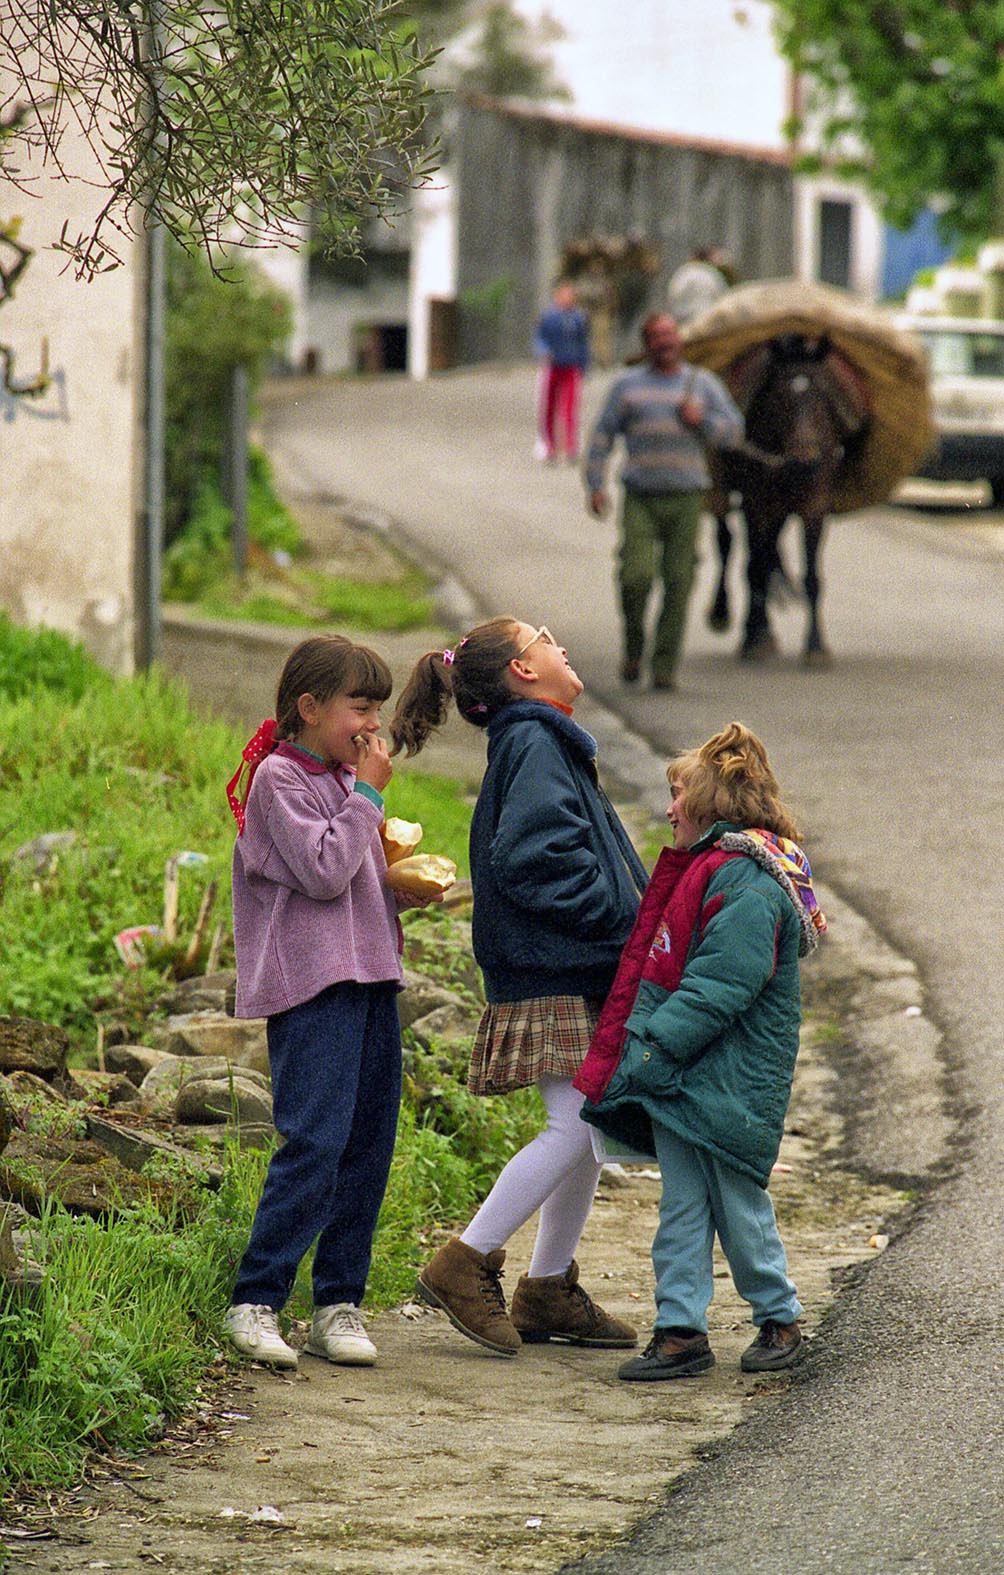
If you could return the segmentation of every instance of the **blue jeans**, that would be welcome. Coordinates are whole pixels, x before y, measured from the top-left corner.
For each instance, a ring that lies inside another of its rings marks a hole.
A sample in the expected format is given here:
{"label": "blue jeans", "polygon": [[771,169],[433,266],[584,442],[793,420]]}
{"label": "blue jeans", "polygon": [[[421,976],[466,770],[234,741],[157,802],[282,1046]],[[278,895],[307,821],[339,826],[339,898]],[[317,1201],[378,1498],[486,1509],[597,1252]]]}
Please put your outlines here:
{"label": "blue jeans", "polygon": [[393,1155],[401,1087],[401,1038],[394,983],[362,984],[350,982],[331,986],[303,1004],[268,1019],[267,1029],[275,1127],[285,1140],[272,1158],[232,1297],[233,1304],[250,1303],[280,1310],[288,1299],[301,1260],[317,1237],[313,1269],[314,1306],[362,1302],[371,1257],[372,1241]]}
{"label": "blue jeans", "polygon": [[769,1192],[749,1177],[653,1121],[656,1150],[662,1175],[660,1221],[653,1244],[653,1261],[656,1279],[656,1328],[684,1327],[707,1332],[707,1309],[713,1298],[713,1246],[716,1230],[739,1294],[751,1304],[754,1323],[759,1326],[769,1319],[787,1325],[803,1313],[794,1284],[788,1276],[785,1251],[778,1232]]}

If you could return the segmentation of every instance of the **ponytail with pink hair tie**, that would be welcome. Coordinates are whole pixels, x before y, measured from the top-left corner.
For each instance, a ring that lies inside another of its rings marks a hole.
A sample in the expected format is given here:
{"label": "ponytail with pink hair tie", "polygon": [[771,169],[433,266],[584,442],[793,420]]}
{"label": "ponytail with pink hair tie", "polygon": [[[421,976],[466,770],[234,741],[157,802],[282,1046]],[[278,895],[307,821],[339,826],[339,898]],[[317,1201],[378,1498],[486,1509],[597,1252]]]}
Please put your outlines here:
{"label": "ponytail with pink hair tie", "polygon": [[238,836],[244,831],[248,797],[257,767],[275,750],[278,741],[275,736],[277,725],[275,719],[266,719],[242,750],[242,761],[226,788],[228,803],[239,827]]}

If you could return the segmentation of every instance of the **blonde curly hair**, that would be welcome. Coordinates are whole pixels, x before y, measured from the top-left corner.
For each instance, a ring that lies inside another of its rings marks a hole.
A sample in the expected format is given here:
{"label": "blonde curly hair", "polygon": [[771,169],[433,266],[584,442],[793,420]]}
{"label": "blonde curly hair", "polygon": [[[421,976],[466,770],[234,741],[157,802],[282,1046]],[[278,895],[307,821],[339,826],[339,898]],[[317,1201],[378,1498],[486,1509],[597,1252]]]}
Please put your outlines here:
{"label": "blonde curly hair", "polygon": [[680,806],[691,823],[706,827],[721,819],[746,828],[761,828],[797,841],[799,834],[794,818],[781,799],[779,787],[761,740],[741,722],[733,722],[698,748],[679,755],[670,762],[666,774],[673,791],[680,790]]}

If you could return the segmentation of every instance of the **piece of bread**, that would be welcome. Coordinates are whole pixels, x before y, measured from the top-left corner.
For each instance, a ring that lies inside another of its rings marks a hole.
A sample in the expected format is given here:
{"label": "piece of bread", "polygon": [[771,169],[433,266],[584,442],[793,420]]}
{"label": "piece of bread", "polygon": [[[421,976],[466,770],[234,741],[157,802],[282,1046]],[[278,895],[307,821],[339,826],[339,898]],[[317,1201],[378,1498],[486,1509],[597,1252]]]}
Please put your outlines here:
{"label": "piece of bread", "polygon": [[380,836],[388,865],[415,853],[423,834],[421,823],[411,823],[397,817],[392,817],[384,821],[380,828]]}
{"label": "piece of bread", "polygon": [[389,867],[386,879],[388,886],[400,893],[415,897],[430,896],[446,892],[456,882],[456,864],[444,856],[426,853],[412,855],[395,860]]}

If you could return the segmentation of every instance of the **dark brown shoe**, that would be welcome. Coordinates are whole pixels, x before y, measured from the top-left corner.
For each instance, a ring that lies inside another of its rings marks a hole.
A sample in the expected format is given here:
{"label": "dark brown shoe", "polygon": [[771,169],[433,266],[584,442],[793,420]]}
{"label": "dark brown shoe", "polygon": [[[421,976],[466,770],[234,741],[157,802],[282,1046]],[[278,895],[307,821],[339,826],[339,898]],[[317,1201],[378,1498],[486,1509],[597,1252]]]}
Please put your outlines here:
{"label": "dark brown shoe", "polygon": [[628,683],[635,683],[639,680],[641,671],[641,664],[639,660],[626,659],[621,663],[620,676],[623,682]]}
{"label": "dark brown shoe", "polygon": [[505,1252],[501,1248],[487,1254],[481,1254],[457,1238],[453,1238],[437,1252],[420,1274],[416,1283],[417,1293],[421,1299],[445,1312],[454,1327],[468,1338],[501,1356],[516,1356],[521,1343],[519,1334],[508,1316],[501,1281]]}
{"label": "dark brown shoe", "polygon": [[574,1260],[564,1274],[544,1277],[521,1276],[512,1300],[511,1320],[524,1344],[543,1343],[553,1339],[584,1347],[629,1348],[637,1344],[637,1332],[632,1326],[613,1317],[595,1303],[578,1283],[579,1269]]}
{"label": "dark brown shoe", "polygon": [[623,1364],[618,1370],[618,1378],[629,1381],[647,1381],[668,1380],[696,1375],[709,1369],[716,1363],[706,1334],[696,1331],[682,1333],[656,1329],[652,1338],[642,1354]]}
{"label": "dark brown shoe", "polygon": [[671,676],[661,675],[654,675],[652,681],[651,687],[653,691],[662,692],[674,692],[677,687],[675,679]]}
{"label": "dark brown shoe", "polygon": [[743,1353],[741,1359],[741,1370],[750,1373],[770,1372],[787,1368],[799,1360],[803,1354],[803,1341],[798,1323],[781,1324],[767,1319],[761,1327],[756,1339]]}

